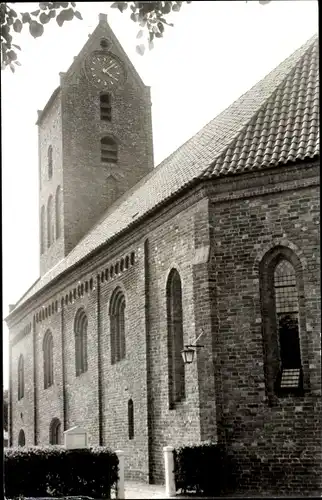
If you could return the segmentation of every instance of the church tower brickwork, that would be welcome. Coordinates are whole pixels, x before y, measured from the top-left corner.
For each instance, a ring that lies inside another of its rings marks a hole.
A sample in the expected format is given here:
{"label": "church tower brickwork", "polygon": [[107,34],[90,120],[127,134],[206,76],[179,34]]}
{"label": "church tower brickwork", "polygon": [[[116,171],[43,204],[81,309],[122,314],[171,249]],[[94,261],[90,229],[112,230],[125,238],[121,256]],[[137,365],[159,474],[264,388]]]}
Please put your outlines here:
{"label": "church tower brickwork", "polygon": [[99,24],[67,72],[60,74],[60,87],[54,92],[43,111],[38,112],[40,171],[40,262],[41,276],[48,271],[71,251],[85,234],[91,229],[113,202],[132,187],[153,168],[153,156],[150,87],[145,86],[108,25],[106,15],[101,15]]}

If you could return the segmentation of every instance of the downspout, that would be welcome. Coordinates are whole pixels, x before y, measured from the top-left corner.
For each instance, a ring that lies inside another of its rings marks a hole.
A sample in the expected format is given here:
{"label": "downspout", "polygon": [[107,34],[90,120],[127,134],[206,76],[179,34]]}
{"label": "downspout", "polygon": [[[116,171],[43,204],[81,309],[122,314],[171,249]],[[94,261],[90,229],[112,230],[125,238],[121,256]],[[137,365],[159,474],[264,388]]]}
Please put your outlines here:
{"label": "downspout", "polygon": [[33,381],[34,403],[34,445],[38,444],[37,434],[38,424],[38,413],[37,390],[37,362],[36,355],[37,357],[36,342],[36,320],[34,315],[33,317],[33,362],[34,360],[33,367]]}
{"label": "downspout", "polygon": [[153,481],[152,458],[152,431],[153,419],[151,413],[151,408],[150,404],[152,391],[151,390],[151,360],[150,339],[149,318],[150,302],[149,283],[150,279],[149,272],[149,242],[147,238],[144,243],[144,276],[145,298],[145,323],[146,345],[146,378],[147,396],[147,400],[148,444],[148,463],[149,483],[151,484]]}
{"label": "downspout", "polygon": [[102,401],[102,361],[101,338],[101,311],[100,288],[100,277],[101,276],[97,275],[97,346],[98,352],[97,350],[98,368],[98,407],[99,429],[99,445],[102,446],[104,441],[103,434],[104,431],[103,426],[103,419],[102,410],[103,406]]}
{"label": "downspout", "polygon": [[62,384],[63,406],[63,428],[65,432],[67,429],[67,407],[66,400],[67,402],[66,385],[66,381],[65,358],[65,339],[64,316],[64,299],[62,299],[61,302],[61,337],[62,359]]}

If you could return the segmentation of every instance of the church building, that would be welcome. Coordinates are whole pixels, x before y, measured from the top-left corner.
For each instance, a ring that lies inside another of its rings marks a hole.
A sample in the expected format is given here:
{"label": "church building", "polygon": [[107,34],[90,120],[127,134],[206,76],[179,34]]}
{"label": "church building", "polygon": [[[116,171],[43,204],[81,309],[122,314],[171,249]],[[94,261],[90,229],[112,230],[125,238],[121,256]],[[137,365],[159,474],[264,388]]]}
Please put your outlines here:
{"label": "church building", "polygon": [[[60,84],[38,115],[39,147],[39,169],[40,277],[10,310],[6,320],[10,333],[9,446],[62,444],[64,431],[78,424],[87,430],[90,444],[125,450],[126,477],[158,484],[164,483],[163,447],[210,441],[221,443],[235,462],[236,487],[245,490],[312,493],[321,490],[321,380],[319,151],[319,49],[316,35],[155,168],[153,156],[150,89],[143,82],[109,26],[106,15],[100,14],[98,25],[66,73],[60,73]],[[192,363],[184,363],[183,351],[198,339]]]}

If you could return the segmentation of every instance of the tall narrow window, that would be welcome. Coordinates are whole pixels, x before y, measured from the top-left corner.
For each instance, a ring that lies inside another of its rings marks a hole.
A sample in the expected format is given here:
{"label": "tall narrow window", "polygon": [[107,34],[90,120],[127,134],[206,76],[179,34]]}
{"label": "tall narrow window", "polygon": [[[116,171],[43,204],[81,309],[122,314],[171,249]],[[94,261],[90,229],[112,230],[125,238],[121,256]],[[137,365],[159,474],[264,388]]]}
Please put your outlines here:
{"label": "tall narrow window", "polygon": [[128,402],[128,430],[129,440],[132,440],[134,437],[134,408],[133,401],[131,398]]}
{"label": "tall narrow window", "polygon": [[76,376],[78,376],[87,371],[87,330],[88,322],[87,317],[85,312],[82,308],[77,311],[75,318],[74,324],[75,344],[75,354]]}
{"label": "tall narrow window", "polygon": [[169,389],[169,405],[170,409],[174,408],[176,403],[182,401],[185,397],[185,370],[181,352],[184,346],[183,337],[183,323],[182,300],[182,292],[180,274],[174,269],[170,272],[167,284],[167,312],[168,334],[168,367]]}
{"label": "tall narrow window", "polygon": [[18,400],[22,399],[24,396],[24,360],[23,355],[20,355],[18,363]]}
{"label": "tall narrow window", "polygon": [[51,179],[53,174],[53,149],[51,145],[48,148],[47,156],[48,168],[48,179]]}
{"label": "tall narrow window", "polygon": [[265,360],[265,373],[269,400],[274,394],[280,396],[286,393],[300,393],[303,388],[303,370],[300,343],[300,311],[299,288],[301,281],[301,265],[298,259],[291,250],[283,247],[276,247],[263,258],[260,267],[260,273],[262,317],[262,326]]}
{"label": "tall narrow window", "polygon": [[18,446],[25,446],[25,434],[23,430],[21,429],[18,436]]}
{"label": "tall narrow window", "polygon": [[56,211],[56,218],[55,216],[56,222],[56,239],[58,239],[61,235],[62,214],[62,195],[61,188],[62,187],[58,186],[56,192],[56,201],[55,205]]}
{"label": "tall narrow window", "polygon": [[113,364],[120,361],[125,358],[125,354],[126,350],[125,345],[125,306],[126,306],[124,294],[120,288],[116,288],[113,293],[111,298],[110,305],[110,324],[111,346],[111,363]]}
{"label": "tall narrow window", "polygon": [[111,121],[111,98],[109,94],[105,93],[100,95],[100,116],[101,120],[106,121]]}
{"label": "tall narrow window", "polygon": [[275,268],[274,275],[275,305],[276,319],[278,334],[280,357],[280,371],[277,383],[280,389],[294,388],[298,388],[300,384],[301,361],[299,331],[299,318],[298,295],[296,283],[296,275],[292,264],[285,259],[282,259]]}
{"label": "tall narrow window", "polygon": [[48,330],[44,336],[43,347],[43,355],[44,377],[44,388],[46,389],[52,385],[53,385],[53,340],[51,332]]}
{"label": "tall narrow window", "polygon": [[47,208],[47,244],[48,248],[50,247],[54,240],[54,223],[53,202],[53,197],[50,195],[48,199]]}
{"label": "tall narrow window", "polygon": [[101,140],[101,162],[112,163],[117,163],[118,157],[117,145],[115,141],[110,137],[103,137]]}
{"label": "tall narrow window", "polygon": [[59,419],[58,418],[54,418],[51,422],[49,432],[49,443],[53,445],[60,445],[61,443],[61,423]]}
{"label": "tall narrow window", "polygon": [[43,254],[45,250],[45,207],[43,206],[41,207],[40,226],[40,248],[41,254]]}

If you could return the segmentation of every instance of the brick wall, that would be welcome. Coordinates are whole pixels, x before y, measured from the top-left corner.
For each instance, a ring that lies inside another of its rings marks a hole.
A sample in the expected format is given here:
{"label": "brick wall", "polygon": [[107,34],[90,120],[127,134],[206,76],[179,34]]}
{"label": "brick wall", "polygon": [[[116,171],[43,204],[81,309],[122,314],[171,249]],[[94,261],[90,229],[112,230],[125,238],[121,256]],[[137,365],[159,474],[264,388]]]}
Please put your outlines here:
{"label": "brick wall", "polygon": [[[240,199],[227,199],[219,203],[214,196],[211,212],[212,236],[211,271],[214,285],[213,291],[214,312],[219,318],[215,329],[214,356],[219,359],[222,390],[221,414],[218,421],[220,436],[236,459],[235,471],[239,487],[258,491],[303,492],[321,488],[321,399],[321,360],[319,311],[317,305],[319,294],[319,189],[313,186],[305,187],[305,182],[299,180],[293,182],[291,190],[246,198],[240,192]],[[307,363],[309,367],[310,391],[303,397],[290,397],[278,400],[274,406],[269,405],[265,388],[261,309],[259,287],[259,261],[268,249],[278,244],[287,246],[297,253],[303,264],[306,328],[308,335]]]}

